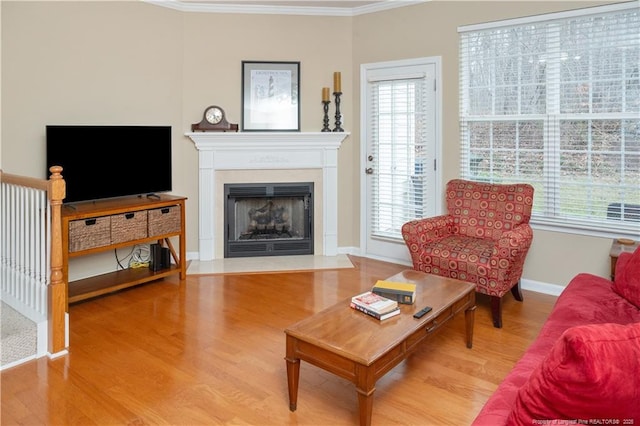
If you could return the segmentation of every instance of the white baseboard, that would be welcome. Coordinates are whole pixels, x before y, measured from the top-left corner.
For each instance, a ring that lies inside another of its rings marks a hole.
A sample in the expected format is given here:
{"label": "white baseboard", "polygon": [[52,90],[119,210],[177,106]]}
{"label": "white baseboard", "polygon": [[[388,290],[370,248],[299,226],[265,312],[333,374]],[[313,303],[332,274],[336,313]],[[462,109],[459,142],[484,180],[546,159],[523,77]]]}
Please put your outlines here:
{"label": "white baseboard", "polygon": [[555,284],[546,283],[522,278],[521,283],[521,288],[527,290],[549,295],[558,296],[561,294],[565,287]]}
{"label": "white baseboard", "polygon": [[65,349],[61,351],[53,354],[49,353],[47,354],[49,359],[55,359],[68,354],[69,353],[67,349]]}
{"label": "white baseboard", "polygon": [[187,261],[192,260],[199,260],[200,258],[199,252],[187,252],[186,255],[186,259]]}
{"label": "white baseboard", "polygon": [[22,359],[14,361],[5,365],[0,366],[0,371],[14,367],[32,360],[37,359],[35,355],[31,355]]}
{"label": "white baseboard", "polygon": [[348,254],[361,257],[365,257],[380,261],[398,264],[407,266],[412,268],[412,264],[410,260],[393,258],[381,256],[371,255],[364,256],[359,248],[355,247],[342,247],[337,249],[340,254]]}
{"label": "white baseboard", "polygon": [[361,256],[361,252],[359,248],[357,247],[337,247],[339,248],[337,250],[339,254],[352,255],[357,256]]}

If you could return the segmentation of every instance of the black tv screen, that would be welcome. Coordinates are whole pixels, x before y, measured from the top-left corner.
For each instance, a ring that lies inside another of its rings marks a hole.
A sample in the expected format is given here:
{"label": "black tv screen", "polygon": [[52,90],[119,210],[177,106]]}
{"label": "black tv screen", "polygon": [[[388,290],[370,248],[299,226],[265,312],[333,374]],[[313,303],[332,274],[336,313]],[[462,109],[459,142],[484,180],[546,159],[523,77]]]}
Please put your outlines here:
{"label": "black tv screen", "polygon": [[172,181],[171,126],[105,126],[83,125],[46,125],[46,160],[47,166],[46,177],[50,174],[49,167],[56,165],[63,167],[62,175],[66,183],[66,196],[63,203],[68,203],[135,195],[146,196],[162,192],[172,191]]}

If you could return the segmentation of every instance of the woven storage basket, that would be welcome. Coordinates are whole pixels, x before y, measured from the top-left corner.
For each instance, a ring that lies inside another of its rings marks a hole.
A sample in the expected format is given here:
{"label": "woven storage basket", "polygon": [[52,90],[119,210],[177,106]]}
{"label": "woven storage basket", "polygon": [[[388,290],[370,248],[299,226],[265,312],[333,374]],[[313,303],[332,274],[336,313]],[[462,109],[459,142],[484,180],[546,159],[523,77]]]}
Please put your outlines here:
{"label": "woven storage basket", "polygon": [[180,206],[173,206],[148,210],[148,228],[149,236],[158,236],[168,234],[177,233],[181,231]]}
{"label": "woven storage basket", "polygon": [[108,246],[111,242],[111,218],[107,216],[88,219],[69,221],[69,252],[75,252],[85,250],[97,247]]}
{"label": "woven storage basket", "polygon": [[111,243],[113,244],[145,238],[147,237],[147,210],[131,212],[111,216]]}

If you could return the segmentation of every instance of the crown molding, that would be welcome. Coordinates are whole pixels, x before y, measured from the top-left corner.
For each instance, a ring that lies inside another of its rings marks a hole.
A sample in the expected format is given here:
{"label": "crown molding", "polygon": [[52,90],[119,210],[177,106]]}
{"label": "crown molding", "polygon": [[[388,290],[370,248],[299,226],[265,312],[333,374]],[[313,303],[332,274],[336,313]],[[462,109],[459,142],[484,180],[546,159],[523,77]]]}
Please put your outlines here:
{"label": "crown molding", "polygon": [[330,16],[355,16],[423,3],[432,0],[386,0],[379,2],[351,8],[339,7],[284,6],[282,5],[257,5],[237,3],[225,3],[189,2],[178,0],[141,0],[147,3],[184,12],[217,13],[256,14],[301,15]]}

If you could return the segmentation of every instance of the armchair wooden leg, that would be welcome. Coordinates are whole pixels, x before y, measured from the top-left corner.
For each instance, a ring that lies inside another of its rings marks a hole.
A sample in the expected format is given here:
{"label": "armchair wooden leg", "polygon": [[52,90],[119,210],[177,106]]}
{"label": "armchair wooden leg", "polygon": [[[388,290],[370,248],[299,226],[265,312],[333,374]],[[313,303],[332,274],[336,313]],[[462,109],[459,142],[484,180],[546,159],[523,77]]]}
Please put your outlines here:
{"label": "armchair wooden leg", "polygon": [[519,281],[511,288],[511,291],[513,295],[516,300],[521,302],[523,301],[523,297],[521,289],[521,280],[517,280]]}
{"label": "armchair wooden leg", "polygon": [[491,304],[491,308],[492,312],[493,324],[495,328],[502,328],[502,320],[501,303],[502,299],[497,296],[490,296]]}

